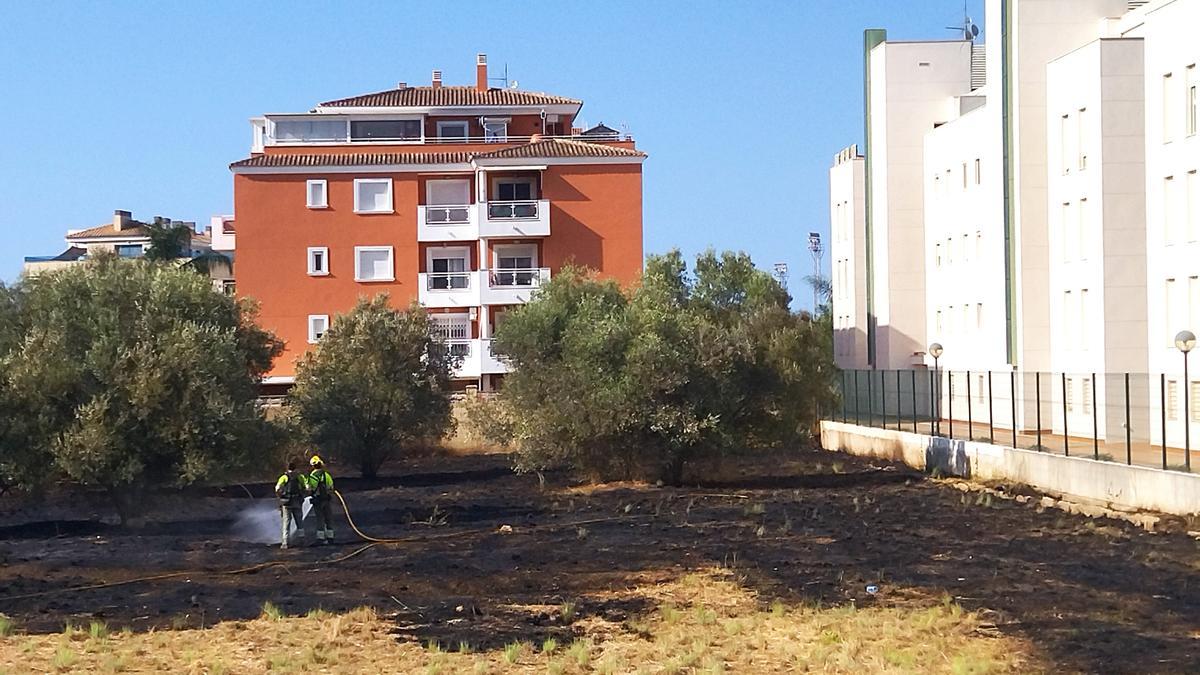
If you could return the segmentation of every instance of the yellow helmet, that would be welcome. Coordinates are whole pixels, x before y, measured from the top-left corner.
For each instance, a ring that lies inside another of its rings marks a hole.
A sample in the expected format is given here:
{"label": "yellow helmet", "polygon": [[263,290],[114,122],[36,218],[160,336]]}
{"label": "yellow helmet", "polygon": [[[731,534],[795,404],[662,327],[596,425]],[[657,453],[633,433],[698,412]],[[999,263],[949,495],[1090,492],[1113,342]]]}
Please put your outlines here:
{"label": "yellow helmet", "polygon": [[324,463],[318,455],[313,455],[310,460],[310,466],[318,466]]}

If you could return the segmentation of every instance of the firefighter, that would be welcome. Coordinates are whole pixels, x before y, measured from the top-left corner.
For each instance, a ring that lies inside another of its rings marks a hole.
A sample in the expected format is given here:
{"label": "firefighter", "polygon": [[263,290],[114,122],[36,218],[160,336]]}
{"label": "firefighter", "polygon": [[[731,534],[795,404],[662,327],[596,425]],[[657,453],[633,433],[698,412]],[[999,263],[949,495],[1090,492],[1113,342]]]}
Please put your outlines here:
{"label": "firefighter", "polygon": [[307,494],[307,480],[304,474],[296,470],[296,461],[289,461],[285,473],[280,476],[275,487],[275,492],[280,504],[282,524],[281,537],[281,549],[287,549],[292,526],[296,526],[296,537],[303,539],[305,534],[303,526],[303,502]]}
{"label": "firefighter", "polygon": [[318,543],[325,544],[332,543],[334,532],[332,525],[332,494],[334,489],[333,478],[325,468],[323,462],[319,456],[314,455],[309,461],[312,468],[307,480],[308,491],[311,496],[312,511],[316,520],[316,536]]}

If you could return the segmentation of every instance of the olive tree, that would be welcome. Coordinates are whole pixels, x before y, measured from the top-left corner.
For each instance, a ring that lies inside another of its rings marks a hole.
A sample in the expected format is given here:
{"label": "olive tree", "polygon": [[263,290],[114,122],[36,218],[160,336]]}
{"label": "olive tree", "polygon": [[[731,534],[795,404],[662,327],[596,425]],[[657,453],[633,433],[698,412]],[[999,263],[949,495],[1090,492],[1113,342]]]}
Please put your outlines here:
{"label": "olive tree", "polygon": [[597,477],[655,477],[678,485],[694,460],[747,449],[794,442],[808,435],[814,416],[832,401],[834,368],[808,318],[789,311],[787,291],[742,254],[703,254],[690,274],[679,252],[649,257],[641,284],[627,292],[582,270],[567,270],[546,284],[533,302],[512,311],[496,333],[496,349],[516,367],[505,381],[503,404],[520,470],[568,465]]}
{"label": "olive tree", "polygon": [[26,461],[46,459],[20,474],[28,481],[52,467],[77,483],[102,489],[111,494],[123,523],[136,514],[138,502],[148,488],[183,485],[212,478],[224,472],[254,465],[269,429],[256,402],[260,379],[282,347],[278,340],[254,324],[252,307],[212,291],[207,279],[172,265],[102,257],[69,270],[33,277],[22,284],[19,310],[23,330],[18,342],[1,357],[3,399],[9,407],[25,414],[20,430],[26,439]]}
{"label": "olive tree", "polygon": [[373,478],[390,458],[446,436],[453,428],[450,383],[454,359],[443,342],[435,336],[426,310],[415,304],[403,310],[391,307],[386,293],[360,300],[352,312],[336,317],[318,345],[300,360],[290,398],[295,410],[310,439],[320,452],[357,465],[364,477]]}

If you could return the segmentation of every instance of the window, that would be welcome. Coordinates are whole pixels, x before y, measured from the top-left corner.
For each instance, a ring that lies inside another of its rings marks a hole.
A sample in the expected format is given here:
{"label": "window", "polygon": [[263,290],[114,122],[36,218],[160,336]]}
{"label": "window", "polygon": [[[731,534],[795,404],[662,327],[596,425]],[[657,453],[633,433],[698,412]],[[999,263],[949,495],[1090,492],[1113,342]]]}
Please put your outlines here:
{"label": "window", "polygon": [[350,126],[350,135],[351,141],[418,141],[423,139],[421,119],[406,119],[404,120],[383,120],[351,121]]}
{"label": "window", "polygon": [[275,141],[282,143],[309,142],[336,142],[345,141],[347,137],[347,125],[345,120],[281,120],[273,122]]}
{"label": "window", "polygon": [[947,311],[947,318],[949,325],[948,332],[953,333],[957,332],[956,320],[957,318],[956,306],[950,305]]}
{"label": "window", "polygon": [[1073,161],[1070,145],[1070,141],[1074,139],[1070,129],[1070,120],[1069,115],[1062,115],[1060,122],[1060,153],[1061,171],[1064,175],[1069,174]]}
{"label": "window", "polygon": [[1069,413],[1074,411],[1074,378],[1069,377],[1065,379],[1064,388],[1064,399],[1067,412]]}
{"label": "window", "polygon": [[948,236],[946,244],[946,260],[947,264],[953,264],[953,253],[952,249],[953,243],[953,238],[949,237]]}
{"label": "window", "polygon": [[442,140],[457,142],[466,142],[469,136],[469,123],[466,121],[437,121],[437,137]]}
{"label": "window", "polygon": [[1090,349],[1091,333],[1088,322],[1089,318],[1089,294],[1088,289],[1081,289],[1079,296],[1078,332],[1079,338],[1078,342],[1080,350],[1087,351]]}
{"label": "window", "polygon": [[1075,235],[1077,243],[1078,258],[1081,260],[1087,260],[1091,241],[1088,236],[1089,235],[1087,218],[1088,214],[1088,200],[1085,198],[1081,198],[1076,211],[1077,221],[1076,225],[1077,229]]}
{"label": "window", "polygon": [[1164,296],[1165,306],[1164,316],[1166,325],[1164,331],[1168,348],[1174,348],[1174,335],[1180,329],[1177,322],[1183,314],[1178,306],[1179,300],[1176,279],[1168,277],[1165,281],[1165,292]]}
{"label": "window", "polygon": [[976,330],[982,330],[983,326],[983,303],[976,303],[976,312],[975,316],[976,320]]}
{"label": "window", "polygon": [[500,286],[535,286],[538,280],[537,261],[537,249],[535,244],[528,245],[496,245],[495,250],[495,269],[493,273],[493,285]]}
{"label": "window", "polygon": [[1082,399],[1081,403],[1082,411],[1085,415],[1090,415],[1092,412],[1092,383],[1091,378],[1086,377],[1082,379],[1082,392],[1081,390]]}
{"label": "window", "polygon": [[1166,143],[1172,142],[1174,133],[1175,123],[1175,112],[1174,81],[1172,73],[1167,73],[1162,76],[1162,110],[1163,142]]}
{"label": "window", "polygon": [[968,186],[968,167],[966,162],[963,162],[961,166],[962,180],[962,187],[965,191]]}
{"label": "window", "polygon": [[942,250],[940,242],[935,244],[935,267],[941,267],[942,261]]}
{"label": "window", "polygon": [[428,267],[429,271],[427,287],[432,290],[453,290],[470,288],[469,265],[469,249],[465,247],[428,248]]}
{"label": "window", "polygon": [[126,258],[135,258],[143,256],[144,250],[143,245],[139,244],[119,244],[114,247],[115,252],[119,257]]}
{"label": "window", "polygon": [[1078,118],[1076,123],[1078,136],[1077,144],[1078,156],[1078,167],[1081,171],[1087,169],[1087,145],[1086,141],[1087,127],[1087,111],[1085,107],[1078,110]]}
{"label": "window", "polygon": [[311,276],[324,276],[329,274],[328,247],[309,247],[307,250],[307,273]]}
{"label": "window", "polygon": [[507,142],[507,120],[485,120],[483,125],[485,142]]}
{"label": "window", "polygon": [[1187,241],[1200,241],[1200,180],[1195,169],[1187,173],[1186,186],[1186,217],[1188,234]]}
{"label": "window", "polygon": [[433,316],[434,323],[433,327],[435,335],[442,340],[448,343],[449,352],[452,356],[465,357],[469,356],[471,345],[469,341],[472,339],[470,318],[465,314],[445,314]]}
{"label": "window", "polygon": [[971,257],[969,254],[969,235],[964,233],[962,236],[962,247],[961,254],[964,261],[970,261]]}
{"label": "window", "polygon": [[1177,380],[1167,380],[1167,387],[1166,397],[1167,417],[1168,421],[1178,421],[1178,415],[1179,405],[1178,384]]}
{"label": "window", "polygon": [[974,160],[974,179],[976,185],[981,185],[981,161],[979,157]]}
{"label": "window", "polygon": [[501,201],[525,201],[533,199],[534,185],[534,178],[502,178],[495,181],[496,195],[496,200]]}
{"label": "window", "polygon": [[329,323],[329,319],[328,315],[308,315],[308,342],[313,345],[320,340],[328,330]]}
{"label": "window", "polygon": [[1174,176],[1167,176],[1163,182],[1163,223],[1164,243],[1168,245],[1174,244],[1179,234],[1177,224],[1181,214],[1178,209],[1177,188]]}
{"label": "window", "polygon": [[1189,405],[1190,409],[1190,418],[1193,423],[1200,422],[1200,381],[1192,381],[1190,384]]}
{"label": "window", "polygon": [[1200,123],[1200,110],[1197,109],[1200,104],[1198,99],[1197,84],[1196,65],[1192,64],[1187,67],[1186,72],[1185,112],[1186,122],[1186,133],[1190,136],[1196,134]]}
{"label": "window", "polygon": [[1072,235],[1075,233],[1071,205],[1069,202],[1062,204],[1061,215],[1061,224],[1063,260],[1068,261],[1075,260],[1078,254],[1077,247],[1077,242]]}
{"label": "window", "polygon": [[355,247],[355,280],[361,282],[394,281],[393,250],[392,246]]}
{"label": "window", "polygon": [[982,403],[985,399],[984,395],[985,389],[985,379],[983,375],[977,375],[977,396],[976,398],[977,402]]}
{"label": "window", "polygon": [[936,330],[938,334],[942,334],[943,328],[942,311],[937,309],[936,314]]}
{"label": "window", "polygon": [[327,181],[323,179],[311,179],[306,182],[306,204],[308,208],[328,208],[327,195]]}
{"label": "window", "polygon": [[1075,326],[1072,323],[1071,318],[1075,315],[1072,311],[1074,307],[1074,296],[1070,290],[1065,290],[1063,296],[1062,307],[1059,316],[1063,321],[1063,328],[1062,333],[1067,345],[1074,345]]}
{"label": "window", "polygon": [[1187,325],[1189,329],[1194,331],[1200,328],[1200,277],[1196,276],[1191,276],[1188,280],[1188,320]]}
{"label": "window", "polygon": [[393,213],[392,186],[392,179],[354,179],[355,197],[354,209],[356,213]]}
{"label": "window", "polygon": [[962,304],[962,313],[961,328],[964,333],[969,331],[970,322],[969,320],[970,304]]}
{"label": "window", "polygon": [[975,238],[975,248],[974,257],[977,261],[982,259],[982,253],[983,249],[982,244],[982,232],[977,230]]}

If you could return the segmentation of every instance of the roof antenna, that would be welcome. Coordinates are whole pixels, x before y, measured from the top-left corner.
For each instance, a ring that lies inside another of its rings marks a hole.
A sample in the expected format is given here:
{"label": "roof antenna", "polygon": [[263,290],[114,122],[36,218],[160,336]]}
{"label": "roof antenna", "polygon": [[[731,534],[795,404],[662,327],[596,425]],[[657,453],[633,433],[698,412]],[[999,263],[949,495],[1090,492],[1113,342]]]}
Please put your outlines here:
{"label": "roof antenna", "polygon": [[962,33],[962,40],[973,42],[977,38],[980,32],[979,27],[976,25],[968,14],[967,2],[964,0],[963,11],[963,22],[961,26],[946,27],[947,30],[957,31]]}

